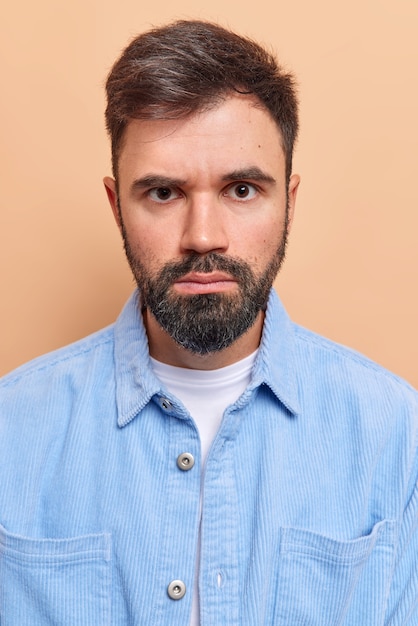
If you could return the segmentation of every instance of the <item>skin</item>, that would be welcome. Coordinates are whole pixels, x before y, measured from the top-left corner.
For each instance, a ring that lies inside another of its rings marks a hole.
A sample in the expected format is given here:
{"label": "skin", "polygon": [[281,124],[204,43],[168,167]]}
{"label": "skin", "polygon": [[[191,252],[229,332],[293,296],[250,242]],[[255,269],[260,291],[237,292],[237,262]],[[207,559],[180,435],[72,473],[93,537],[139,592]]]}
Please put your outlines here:
{"label": "skin", "polygon": [[[278,127],[268,112],[251,97],[233,95],[214,109],[179,120],[130,121],[126,129],[118,167],[119,202],[116,191],[116,182],[108,176],[103,180],[117,225],[121,229],[122,222],[132,251],[151,274],[155,276],[165,263],[180,260],[192,252],[201,255],[213,252],[245,260],[257,276],[261,274],[277,250],[285,229],[286,201],[288,206],[288,231],[293,219],[299,176],[294,173],[290,178],[286,200],[285,159]],[[195,369],[214,369],[231,364],[253,352],[259,346],[265,315],[261,310],[254,325],[228,348],[202,356],[192,353],[178,345],[159,325],[147,308],[144,317],[151,356],[168,364]],[[233,277],[217,271],[210,274],[189,274],[175,282],[172,288],[182,295],[217,292],[232,292],[238,288]]]}

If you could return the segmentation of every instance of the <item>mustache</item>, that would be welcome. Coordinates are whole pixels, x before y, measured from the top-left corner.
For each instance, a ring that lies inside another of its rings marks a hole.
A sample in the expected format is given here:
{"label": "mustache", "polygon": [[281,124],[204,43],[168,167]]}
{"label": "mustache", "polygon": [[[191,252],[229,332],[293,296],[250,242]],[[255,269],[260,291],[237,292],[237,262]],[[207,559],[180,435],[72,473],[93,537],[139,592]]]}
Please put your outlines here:
{"label": "mustache", "polygon": [[253,279],[253,273],[249,265],[245,262],[239,259],[233,257],[229,257],[213,252],[203,256],[194,253],[189,255],[181,261],[167,263],[160,272],[158,279],[166,283],[175,281],[181,278],[185,275],[191,272],[206,273],[210,273],[214,271],[219,271],[224,272],[230,275],[240,283]]}

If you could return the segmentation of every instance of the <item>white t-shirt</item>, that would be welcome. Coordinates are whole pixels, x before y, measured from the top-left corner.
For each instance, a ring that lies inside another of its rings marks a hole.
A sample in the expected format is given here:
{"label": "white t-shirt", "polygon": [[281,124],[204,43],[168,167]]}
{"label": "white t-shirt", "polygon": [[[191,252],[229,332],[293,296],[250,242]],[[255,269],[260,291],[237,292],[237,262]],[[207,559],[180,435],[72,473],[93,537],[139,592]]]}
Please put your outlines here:
{"label": "white t-shirt", "polygon": [[[250,382],[252,368],[257,354],[257,350],[247,357],[231,365],[215,370],[195,370],[168,365],[151,358],[152,365],[154,372],[168,390],[180,400],[188,410],[196,423],[200,437],[203,469],[211,445],[220,426],[225,409],[240,397]],[[199,568],[199,545],[197,548],[196,571],[192,605],[192,612],[190,626],[199,626],[198,572]]]}

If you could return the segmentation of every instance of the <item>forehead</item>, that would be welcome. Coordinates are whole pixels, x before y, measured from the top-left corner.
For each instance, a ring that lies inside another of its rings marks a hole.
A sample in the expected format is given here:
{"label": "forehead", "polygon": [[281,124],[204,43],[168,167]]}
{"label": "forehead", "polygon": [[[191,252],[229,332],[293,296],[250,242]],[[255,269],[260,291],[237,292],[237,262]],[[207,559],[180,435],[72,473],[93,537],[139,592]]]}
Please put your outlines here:
{"label": "forehead", "polygon": [[221,104],[206,111],[197,113],[178,120],[131,120],[125,130],[119,161],[119,174],[122,175],[137,169],[150,168],[154,170],[169,168],[188,170],[199,169],[216,171],[255,164],[263,168],[284,165],[284,153],[281,132],[269,112],[251,96],[233,96],[225,99]]}

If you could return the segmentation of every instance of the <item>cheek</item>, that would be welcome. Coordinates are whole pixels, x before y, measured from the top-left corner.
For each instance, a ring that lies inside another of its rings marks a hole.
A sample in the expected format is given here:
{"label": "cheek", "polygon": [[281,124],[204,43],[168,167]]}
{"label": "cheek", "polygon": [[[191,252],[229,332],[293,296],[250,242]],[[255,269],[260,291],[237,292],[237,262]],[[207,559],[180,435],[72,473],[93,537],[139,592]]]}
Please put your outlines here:
{"label": "cheek", "polygon": [[175,224],[167,224],[159,223],[157,219],[136,218],[134,219],[128,215],[124,220],[125,230],[131,248],[149,264],[155,261],[158,265],[159,259],[166,261],[170,260],[178,254],[178,241],[179,237]]}
{"label": "cheek", "polygon": [[273,255],[275,255],[283,240],[285,227],[283,223],[279,221],[270,224],[267,228],[254,228],[253,235],[249,240],[247,249],[249,252],[253,251],[254,260],[261,264],[264,264],[269,261]]}
{"label": "cheek", "polygon": [[144,225],[132,221],[127,218],[123,219],[124,233],[125,237],[133,254],[142,262],[146,265],[153,259],[155,252],[161,250],[162,248],[161,240],[153,230]]}
{"label": "cheek", "polygon": [[135,238],[133,242],[129,244],[133,261],[137,263],[137,268],[140,272],[142,276],[150,278],[156,278],[166,264],[173,261],[173,258],[168,255],[163,242],[160,239],[156,241],[152,238],[142,237],[140,238]]}

